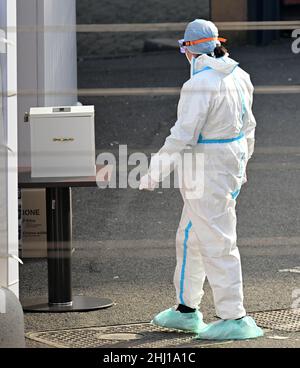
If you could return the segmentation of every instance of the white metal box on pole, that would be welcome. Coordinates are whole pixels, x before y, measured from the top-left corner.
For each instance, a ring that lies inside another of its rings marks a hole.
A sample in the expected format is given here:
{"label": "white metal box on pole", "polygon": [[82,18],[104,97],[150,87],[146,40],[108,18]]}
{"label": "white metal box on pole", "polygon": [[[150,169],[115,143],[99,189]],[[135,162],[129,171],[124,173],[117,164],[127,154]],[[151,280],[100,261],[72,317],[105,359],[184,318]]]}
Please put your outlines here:
{"label": "white metal box on pole", "polygon": [[32,177],[63,177],[96,176],[95,153],[95,141],[94,106],[70,106],[68,107],[55,107],[31,108],[29,116],[31,141],[31,159]]}

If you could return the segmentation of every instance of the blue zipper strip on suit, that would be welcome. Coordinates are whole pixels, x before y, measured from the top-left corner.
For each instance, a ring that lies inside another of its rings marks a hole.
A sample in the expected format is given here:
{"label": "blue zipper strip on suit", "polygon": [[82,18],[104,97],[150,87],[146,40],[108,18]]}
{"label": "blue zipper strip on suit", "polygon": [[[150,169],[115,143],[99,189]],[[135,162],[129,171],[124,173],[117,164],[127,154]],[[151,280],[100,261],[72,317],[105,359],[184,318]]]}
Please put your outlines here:
{"label": "blue zipper strip on suit", "polygon": [[238,198],[236,197],[238,197],[240,193],[240,189],[236,190],[236,191],[231,193],[232,199],[234,199],[234,200]]}
{"label": "blue zipper strip on suit", "polygon": [[203,139],[202,135],[200,134],[198,142],[200,144],[220,144],[229,143],[240,140],[241,139],[245,136],[244,133],[241,133],[240,135],[234,138],[224,139]]}
{"label": "blue zipper strip on suit", "polygon": [[189,237],[189,233],[192,226],[192,222],[190,221],[187,226],[185,230],[184,246],[183,261],[181,273],[180,286],[180,303],[183,305],[185,305],[183,298],[184,286],[185,272],[187,257],[187,242]]}

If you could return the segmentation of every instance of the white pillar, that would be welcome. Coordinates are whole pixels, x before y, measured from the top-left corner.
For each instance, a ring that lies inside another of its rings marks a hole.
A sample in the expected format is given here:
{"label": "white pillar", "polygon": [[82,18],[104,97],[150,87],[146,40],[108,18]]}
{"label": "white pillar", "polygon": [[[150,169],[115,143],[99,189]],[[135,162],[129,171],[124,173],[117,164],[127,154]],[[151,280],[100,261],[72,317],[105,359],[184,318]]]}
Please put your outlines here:
{"label": "white pillar", "polygon": [[[45,28],[45,32],[40,34],[39,47],[38,53],[43,60],[39,64],[39,70],[38,87],[40,91],[45,91],[45,95],[39,95],[39,106],[49,106],[72,105],[77,104],[77,58],[76,35],[76,0],[45,0],[38,2],[39,24],[43,24]],[[58,26],[66,26],[70,30],[61,32],[52,32]],[[46,91],[59,91],[63,95],[49,95]]]}

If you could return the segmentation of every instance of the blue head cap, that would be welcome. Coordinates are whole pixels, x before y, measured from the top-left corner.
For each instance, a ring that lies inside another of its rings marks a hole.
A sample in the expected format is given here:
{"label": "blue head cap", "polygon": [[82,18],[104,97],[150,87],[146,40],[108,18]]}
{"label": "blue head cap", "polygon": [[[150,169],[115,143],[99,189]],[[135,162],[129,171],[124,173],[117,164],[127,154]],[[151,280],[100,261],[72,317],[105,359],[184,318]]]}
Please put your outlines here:
{"label": "blue head cap", "polygon": [[[185,31],[184,37],[184,41],[194,41],[207,38],[218,37],[219,33],[217,27],[211,21],[207,21],[202,19],[197,19],[190,23],[189,23]],[[220,42],[216,40],[217,41],[210,41],[202,43],[196,44],[198,45],[187,46],[187,49],[191,52],[197,54],[208,54],[213,52],[217,45],[220,45]]]}

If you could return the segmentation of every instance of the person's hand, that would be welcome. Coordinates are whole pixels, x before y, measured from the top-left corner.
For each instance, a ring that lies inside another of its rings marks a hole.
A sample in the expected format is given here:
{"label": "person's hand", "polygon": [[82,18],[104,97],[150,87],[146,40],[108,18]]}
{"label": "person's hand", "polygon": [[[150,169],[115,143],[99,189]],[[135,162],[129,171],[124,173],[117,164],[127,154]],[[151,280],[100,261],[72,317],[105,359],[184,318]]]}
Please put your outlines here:
{"label": "person's hand", "polygon": [[149,174],[147,174],[141,178],[139,189],[140,190],[154,191],[158,186],[158,183],[153,180]]}

